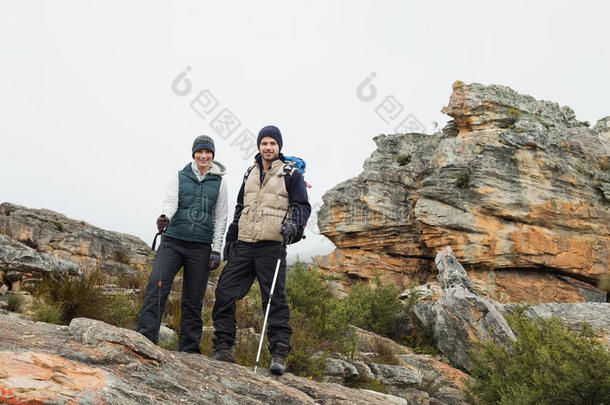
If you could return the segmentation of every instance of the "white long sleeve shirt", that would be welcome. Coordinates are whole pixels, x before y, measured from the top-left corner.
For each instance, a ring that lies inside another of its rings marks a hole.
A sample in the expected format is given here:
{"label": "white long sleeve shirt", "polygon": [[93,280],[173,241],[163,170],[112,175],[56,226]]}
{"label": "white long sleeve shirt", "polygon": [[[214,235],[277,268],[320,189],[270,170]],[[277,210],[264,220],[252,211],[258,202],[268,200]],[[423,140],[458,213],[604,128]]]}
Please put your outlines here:
{"label": "white long sleeve shirt", "polygon": [[[227,188],[225,178],[223,177],[226,173],[226,169],[224,165],[216,161],[212,161],[210,170],[203,175],[200,174],[195,161],[192,161],[191,166],[193,172],[199,181],[203,180],[208,174],[215,174],[221,176],[221,180],[216,203],[213,214],[213,230],[214,228],[211,251],[222,252],[223,237],[226,229],[228,206]],[[171,219],[178,209],[179,185],[179,172],[171,178],[167,188],[166,197],[163,203],[162,213]]]}

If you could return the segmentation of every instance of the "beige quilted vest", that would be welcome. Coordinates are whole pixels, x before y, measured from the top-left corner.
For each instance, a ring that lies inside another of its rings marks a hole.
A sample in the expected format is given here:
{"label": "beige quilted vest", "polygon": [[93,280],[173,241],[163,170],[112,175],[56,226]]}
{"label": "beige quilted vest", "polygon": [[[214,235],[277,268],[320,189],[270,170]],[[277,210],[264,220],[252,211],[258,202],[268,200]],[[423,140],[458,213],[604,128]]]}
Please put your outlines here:
{"label": "beige quilted vest", "polygon": [[270,241],[283,241],[280,231],[284,217],[290,217],[290,212],[286,214],[289,203],[289,197],[286,189],[284,175],[284,162],[277,158],[272,164],[265,176],[261,186],[260,181],[260,168],[256,163],[248,176],[244,185],[244,206],[239,221],[239,228],[238,240],[247,242]]}

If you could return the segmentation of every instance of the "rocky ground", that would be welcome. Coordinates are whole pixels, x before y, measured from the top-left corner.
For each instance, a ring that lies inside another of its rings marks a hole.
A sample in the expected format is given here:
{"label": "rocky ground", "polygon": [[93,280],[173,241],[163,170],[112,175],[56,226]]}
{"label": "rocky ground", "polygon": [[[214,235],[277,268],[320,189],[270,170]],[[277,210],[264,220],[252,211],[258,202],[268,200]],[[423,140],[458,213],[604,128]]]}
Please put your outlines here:
{"label": "rocky ground", "polygon": [[[461,392],[445,385],[437,388],[438,396],[450,401],[433,398],[426,392],[413,388],[422,383],[422,378],[413,367],[394,367],[377,365],[378,371],[403,389],[401,397],[348,387],[334,383],[317,382],[287,374],[281,377],[270,376],[265,369],[255,374],[251,369],[237,365],[218,362],[201,355],[171,352],[155,346],[137,332],[108,325],[102,322],[83,318],[75,318],[68,327],[28,321],[12,315],[0,315],[0,402],[17,404],[36,403],[125,404],[133,403],[264,404],[431,404],[460,403]],[[335,375],[350,377],[339,359],[333,359],[331,372]],[[435,362],[422,356],[420,362]]]}

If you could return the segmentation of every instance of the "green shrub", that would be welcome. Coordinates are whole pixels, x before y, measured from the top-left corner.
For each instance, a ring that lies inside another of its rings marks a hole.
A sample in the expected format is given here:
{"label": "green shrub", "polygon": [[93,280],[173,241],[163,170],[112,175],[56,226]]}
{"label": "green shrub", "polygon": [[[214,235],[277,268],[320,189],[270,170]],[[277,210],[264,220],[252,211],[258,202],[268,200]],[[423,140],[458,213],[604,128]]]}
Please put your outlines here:
{"label": "green shrub", "polygon": [[287,277],[287,293],[291,311],[297,311],[307,318],[308,323],[312,330],[316,331],[320,338],[334,339],[342,336],[347,329],[348,319],[340,310],[340,300],[334,296],[331,289],[326,282],[323,274],[315,268],[310,270],[305,268],[302,263],[297,262],[290,271]]}
{"label": "green shrub", "polygon": [[473,378],[467,387],[467,395],[472,403],[481,404],[610,404],[610,354],[585,324],[580,333],[575,333],[566,328],[558,318],[530,320],[524,315],[522,307],[506,318],[517,337],[511,349],[490,341],[484,343],[470,353],[472,365],[470,371]]}
{"label": "green shrub", "polygon": [[117,294],[119,295],[112,296],[106,309],[106,312],[101,319],[108,323],[119,327],[132,329],[135,328],[140,307],[138,305],[135,298],[125,294]]}
{"label": "green shrub", "polygon": [[181,297],[176,295],[172,297],[171,293],[167,300],[164,308],[160,308],[160,311],[163,311],[162,318],[167,327],[174,330],[178,334],[180,329],[181,307]]}
{"label": "green shrub", "polygon": [[123,274],[119,276],[116,283],[118,287],[128,289],[133,289],[134,293],[132,297],[138,310],[142,307],[144,300],[149,277],[149,273],[145,271],[139,270],[132,274]]}
{"label": "green shrub", "polygon": [[7,303],[7,307],[8,311],[15,312],[20,312],[22,309],[24,305],[24,299],[22,295],[17,293],[11,293],[13,294],[9,294],[9,295]]}
{"label": "green shrub", "polygon": [[396,285],[390,284],[383,284],[378,273],[375,278],[375,287],[365,283],[360,283],[353,286],[349,294],[341,302],[341,311],[344,318],[349,320],[349,323],[356,326],[396,340],[400,340],[403,326],[406,320],[407,314],[405,306],[399,298],[400,290]]}
{"label": "green shrub", "polygon": [[[235,350],[236,363],[248,367],[255,367],[256,355],[258,350],[259,340],[254,334],[240,334],[237,340]],[[265,338],[263,344],[263,348],[259,361],[259,367],[266,368],[270,366],[270,355],[267,349],[268,344]]]}
{"label": "green shrub", "polygon": [[325,368],[328,352],[322,349],[324,342],[319,339],[320,334],[309,321],[310,320],[296,309],[291,314],[290,324],[293,331],[291,338],[291,351],[287,361],[287,370],[293,374],[318,380],[322,379],[322,374]]}
{"label": "green shrub", "polygon": [[44,300],[39,299],[35,299],[33,308],[34,308],[33,320],[37,321],[55,324],[62,324],[63,311],[61,303],[53,302],[48,302]]}
{"label": "green shrub", "polygon": [[237,301],[236,306],[236,322],[238,328],[253,328],[259,332],[262,328],[263,321],[264,319],[264,315],[261,310],[262,306],[262,300],[259,286],[257,282],[255,282],[246,296],[242,299]]}
{"label": "green shrub", "polygon": [[111,297],[105,295],[102,289],[105,279],[105,277],[101,271],[97,270],[80,276],[67,276],[62,278],[50,277],[45,277],[38,285],[34,294],[39,300],[43,300],[50,305],[57,305],[61,307],[62,314],[60,324],[68,324],[73,318],[80,317],[85,317],[105,321],[108,313],[107,308],[111,301]]}
{"label": "green shrub", "polygon": [[357,377],[346,381],[345,385],[349,387],[365,389],[387,394],[389,391],[387,385],[375,378],[371,378],[361,375]]}

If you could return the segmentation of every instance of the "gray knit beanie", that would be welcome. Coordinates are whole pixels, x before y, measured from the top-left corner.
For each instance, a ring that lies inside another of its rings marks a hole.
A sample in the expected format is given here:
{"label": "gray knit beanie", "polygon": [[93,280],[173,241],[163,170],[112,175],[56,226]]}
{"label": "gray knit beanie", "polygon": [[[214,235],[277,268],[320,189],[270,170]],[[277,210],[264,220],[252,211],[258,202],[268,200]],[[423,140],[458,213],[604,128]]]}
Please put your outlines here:
{"label": "gray knit beanie", "polygon": [[210,137],[205,135],[201,135],[196,138],[193,143],[192,150],[192,154],[193,158],[196,151],[204,149],[208,149],[209,150],[215,155],[215,148],[214,141]]}

